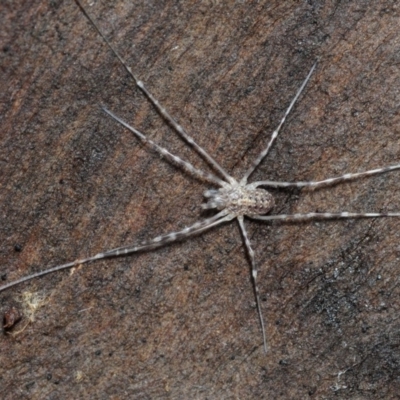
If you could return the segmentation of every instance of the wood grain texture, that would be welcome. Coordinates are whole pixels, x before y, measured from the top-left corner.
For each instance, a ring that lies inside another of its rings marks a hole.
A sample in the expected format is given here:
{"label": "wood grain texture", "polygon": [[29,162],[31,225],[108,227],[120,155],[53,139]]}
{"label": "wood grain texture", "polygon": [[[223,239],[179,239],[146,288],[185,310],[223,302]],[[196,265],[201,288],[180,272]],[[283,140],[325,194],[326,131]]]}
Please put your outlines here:
{"label": "wood grain texture", "polygon": [[[58,273],[17,287],[0,295],[1,315],[14,306],[26,316],[0,339],[0,395],[1,399],[134,398],[248,399],[331,398],[392,399],[399,394],[400,335],[399,250],[399,221],[390,219],[281,224],[247,223],[259,266],[261,291],[270,352],[264,355],[248,266],[237,225],[233,222],[190,240],[147,253],[90,264],[72,272]],[[315,59],[320,56],[319,66],[269,156],[252,179],[316,180],[400,162],[399,126],[400,76],[399,6],[393,1],[321,2],[241,1],[145,1],[85,2],[86,8],[152,93],[183,126],[233,175],[239,178],[267,141]],[[37,270],[185,227],[201,218],[202,192],[208,187],[181,173],[147,149],[103,113],[98,105],[102,103],[160,144],[198,166],[205,166],[163,121],[133,83],[73,1],[4,1],[0,10],[1,32],[0,239],[0,278],[7,282]],[[398,173],[389,174],[312,192],[278,191],[275,213],[319,211],[394,211],[400,209]],[[29,318],[26,292],[42,298],[31,321],[21,333]]]}

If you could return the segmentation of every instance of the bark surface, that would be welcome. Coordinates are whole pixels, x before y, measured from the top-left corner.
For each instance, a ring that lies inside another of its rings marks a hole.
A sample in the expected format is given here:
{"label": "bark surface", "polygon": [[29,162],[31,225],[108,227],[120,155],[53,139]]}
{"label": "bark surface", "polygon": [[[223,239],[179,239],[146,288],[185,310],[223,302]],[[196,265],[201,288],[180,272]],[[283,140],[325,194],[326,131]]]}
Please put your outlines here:
{"label": "bark surface", "polygon": [[[259,283],[270,351],[264,355],[247,260],[237,224],[232,222],[196,237],[147,253],[93,263],[26,283],[0,294],[0,315],[24,317],[0,337],[0,395],[2,399],[100,398],[283,399],[389,399],[398,397],[400,359],[399,220],[377,219],[301,223],[246,223],[259,267]],[[399,4],[391,1],[258,2],[257,1],[148,1],[84,2],[84,6],[135,72],[159,101],[228,172],[239,179],[266,143],[316,58],[321,61],[268,157],[251,180],[315,180],[400,163],[399,127],[400,79]],[[1,132],[0,139],[0,279],[5,283],[35,271],[183,228],[208,215],[201,211],[202,193],[209,187],[168,164],[104,114],[99,107],[103,104],[161,145],[206,171],[209,167],[185,145],[155,111],[73,1],[4,1],[1,8],[0,97]],[[400,210],[399,171],[315,191],[273,191],[276,203],[273,213]]]}

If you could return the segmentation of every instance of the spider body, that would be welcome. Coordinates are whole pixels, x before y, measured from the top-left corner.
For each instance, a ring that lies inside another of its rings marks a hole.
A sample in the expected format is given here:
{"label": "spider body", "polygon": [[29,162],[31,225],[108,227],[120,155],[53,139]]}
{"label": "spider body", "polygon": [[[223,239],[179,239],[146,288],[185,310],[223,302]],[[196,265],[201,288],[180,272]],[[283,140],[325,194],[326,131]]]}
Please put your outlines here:
{"label": "spider body", "polygon": [[202,208],[209,209],[215,208],[218,210],[225,210],[234,217],[243,216],[247,216],[252,217],[265,214],[271,211],[275,203],[273,196],[266,189],[256,189],[252,188],[247,185],[243,185],[238,183],[235,183],[217,190],[209,190],[204,193],[204,197],[208,198],[208,202]]}

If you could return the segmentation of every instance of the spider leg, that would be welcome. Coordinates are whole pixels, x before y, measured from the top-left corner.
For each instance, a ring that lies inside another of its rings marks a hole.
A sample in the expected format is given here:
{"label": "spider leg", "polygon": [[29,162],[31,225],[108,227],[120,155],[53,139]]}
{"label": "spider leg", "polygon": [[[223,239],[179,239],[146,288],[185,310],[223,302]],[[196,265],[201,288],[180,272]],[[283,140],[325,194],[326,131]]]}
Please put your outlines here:
{"label": "spider leg", "polygon": [[221,212],[208,219],[196,223],[177,232],[173,232],[166,235],[160,236],[137,245],[126,246],[103,252],[87,258],[80,259],[53,267],[42,271],[37,272],[8,283],[0,287],[0,292],[18,284],[55,272],[73,267],[93,261],[130,254],[136,252],[149,250],[193,235],[204,231],[210,228],[232,219],[233,217],[225,211],[221,211]]}
{"label": "spider leg", "polygon": [[191,145],[196,152],[210,165],[224,177],[229,183],[234,183],[235,181],[215,159],[199,145],[195,142],[193,138],[189,135],[181,125],[177,123],[171,115],[167,112],[147,89],[142,81],[135,79],[137,85],[147,97],[157,110],[168,123],[171,124],[175,131],[179,133],[182,138],[190,145]]}
{"label": "spider leg", "polygon": [[204,231],[234,218],[231,214],[227,214],[225,209],[212,217],[196,223],[180,231],[174,232],[164,235],[162,235],[138,245],[124,246],[101,253],[102,258],[107,257],[111,257],[129,254],[140,251],[146,251],[163,246],[166,244],[189,237]]}
{"label": "spider leg", "polygon": [[314,187],[314,188],[331,185],[367,176],[373,176],[371,175],[381,174],[399,169],[400,169],[400,164],[390,166],[356,173],[348,173],[338,177],[330,178],[323,180],[319,181],[297,182],[286,182],[266,181],[262,181],[254,182],[248,185],[249,188],[254,189],[260,186],[266,186],[278,188],[295,187]]}
{"label": "spider leg", "polygon": [[311,68],[307,76],[298,90],[295,96],[291,102],[279,124],[272,134],[270,141],[266,147],[252,163],[250,167],[247,171],[243,177],[240,182],[242,185],[246,185],[248,179],[252,173],[253,173],[260,163],[268,153],[272,145],[278,136],[279,132],[287,117],[290,113],[294,105],[305,87],[311,76],[318,62],[315,62]]}
{"label": "spider leg", "polygon": [[235,181],[220,165],[217,161],[200,146],[194,140],[185,130],[181,125],[177,123],[173,117],[167,112],[147,89],[142,81],[137,78],[133,72],[111,43],[105,36],[100,29],[81,4],[79,0],[74,0],[83,13],[112,51],[139,88],[145,95],[151,103],[161,115],[173,128],[202,158],[225,178],[229,183],[234,183]]}
{"label": "spider leg", "polygon": [[370,218],[393,217],[400,217],[400,212],[393,212],[371,213],[355,213],[351,212],[325,213],[318,213],[312,212],[310,213],[282,214],[278,215],[254,216],[247,216],[250,218],[257,220],[269,221],[274,220],[292,221],[303,220],[333,219],[348,218]]}
{"label": "spider leg", "polygon": [[146,137],[143,133],[134,128],[103,106],[102,109],[108,114],[115,120],[122,125],[128,129],[137,137],[144,143],[146,144],[163,156],[170,162],[175,165],[179,167],[191,175],[201,180],[205,180],[219,186],[226,186],[227,184],[219,178],[211,173],[205,172],[196,168],[188,162],[183,160],[179,157],[174,155],[167,150]]}
{"label": "spider leg", "polygon": [[251,244],[245,227],[244,220],[242,215],[237,217],[242,234],[246,249],[250,259],[252,272],[252,276],[253,286],[256,302],[259,319],[263,337],[263,344],[265,353],[267,353],[267,343],[264,323],[261,309],[261,305],[259,292],[257,284],[257,269],[256,265],[254,252],[251,246]]}

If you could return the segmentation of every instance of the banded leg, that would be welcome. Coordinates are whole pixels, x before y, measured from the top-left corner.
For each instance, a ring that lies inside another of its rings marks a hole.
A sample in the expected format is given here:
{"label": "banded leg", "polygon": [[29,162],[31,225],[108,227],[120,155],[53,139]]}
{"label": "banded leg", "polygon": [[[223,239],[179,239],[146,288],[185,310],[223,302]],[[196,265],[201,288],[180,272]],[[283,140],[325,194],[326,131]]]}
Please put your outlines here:
{"label": "banded leg", "polygon": [[233,217],[225,211],[221,211],[221,212],[208,219],[196,223],[180,231],[157,237],[138,245],[128,246],[118,248],[103,252],[87,258],[80,259],[53,267],[21,278],[6,284],[0,287],[0,292],[19,284],[48,274],[70,268],[93,261],[130,254],[135,252],[151,250],[152,249],[199,233],[232,219]]}
{"label": "banded leg", "polygon": [[108,114],[115,120],[129,130],[144,143],[146,144],[163,156],[170,162],[176,166],[181,168],[193,176],[201,180],[205,180],[219,186],[224,186],[227,184],[216,176],[210,173],[203,172],[203,171],[196,168],[190,163],[183,160],[179,157],[174,155],[167,150],[146,137],[146,136],[136,129],[134,128],[103,106],[102,109]]}
{"label": "banded leg", "polygon": [[315,187],[313,188],[331,185],[363,177],[386,173],[395,170],[400,169],[400,163],[395,165],[356,173],[348,173],[338,177],[330,178],[324,180],[318,181],[310,181],[288,182],[266,181],[262,181],[254,182],[248,185],[249,188],[254,189],[260,186],[267,186],[276,188],[299,187]]}
{"label": "banded leg", "polygon": [[327,213],[318,213],[312,212],[310,213],[282,214],[278,215],[254,216],[248,216],[249,218],[257,220],[268,221],[277,220],[290,221],[311,220],[324,219],[357,218],[371,218],[394,217],[400,217],[400,212],[393,212],[371,213],[357,213],[349,212]]}
{"label": "banded leg", "polygon": [[96,30],[100,36],[106,43],[139,88],[145,95],[152,104],[161,115],[173,128],[201,157],[217,171],[230,183],[235,183],[235,180],[221,167],[219,163],[200,146],[194,140],[185,130],[181,125],[177,123],[173,117],[167,112],[147,89],[142,81],[137,78],[133,72],[111,43],[105,36],[100,29],[81,4],[79,0],[75,0],[79,8]]}
{"label": "banded leg", "polygon": [[257,309],[263,338],[263,345],[265,353],[267,353],[267,343],[264,323],[261,309],[261,305],[259,292],[257,284],[257,270],[254,253],[245,227],[243,216],[239,216],[237,217],[242,234],[245,245],[250,259],[252,271],[252,275],[253,286],[256,302]]}
{"label": "banded leg", "polygon": [[125,255],[140,251],[147,251],[164,245],[176,241],[189,237],[209,229],[234,218],[231,214],[227,214],[227,210],[224,210],[210,218],[197,222],[189,227],[187,227],[180,231],[162,235],[138,245],[134,246],[124,246],[101,253],[102,257],[111,257]]}
{"label": "banded leg", "polygon": [[293,107],[309,80],[317,64],[315,61],[307,76],[298,90],[295,96],[291,102],[279,124],[272,134],[271,138],[267,146],[252,163],[250,167],[247,171],[244,176],[241,180],[240,183],[244,185],[246,184],[249,177],[253,173],[260,163],[268,153],[272,145],[276,139],[282,126],[286,120],[287,117],[290,113]]}

